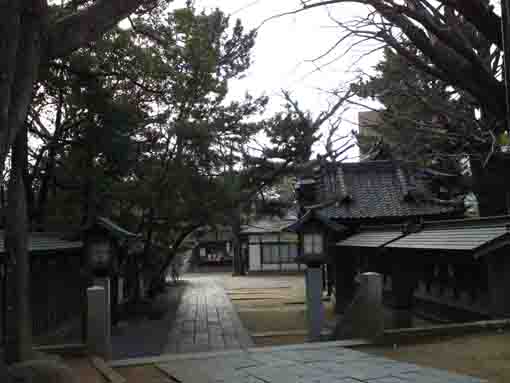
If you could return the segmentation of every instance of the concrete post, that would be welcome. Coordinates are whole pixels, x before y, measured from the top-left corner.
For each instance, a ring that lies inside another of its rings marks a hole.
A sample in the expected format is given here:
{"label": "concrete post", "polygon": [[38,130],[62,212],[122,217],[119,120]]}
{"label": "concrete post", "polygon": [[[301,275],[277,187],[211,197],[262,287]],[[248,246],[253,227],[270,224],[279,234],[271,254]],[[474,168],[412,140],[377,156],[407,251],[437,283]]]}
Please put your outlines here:
{"label": "concrete post", "polygon": [[108,323],[113,323],[111,322],[111,318],[112,312],[111,314],[112,302],[111,300],[112,296],[112,284],[110,278],[105,277],[107,278],[95,278],[94,281],[94,286],[99,286],[104,288],[105,290],[105,305],[108,309],[107,313],[108,315]]}
{"label": "concrete post", "polygon": [[87,346],[90,353],[97,355],[107,360],[111,359],[111,327],[110,310],[109,287],[109,279],[104,279],[103,281],[108,287],[100,286],[93,286],[87,289],[88,308],[87,317]]}
{"label": "concrete post", "polygon": [[322,271],[320,266],[318,267],[308,267],[305,273],[306,279],[307,310],[308,328],[309,341],[319,341],[320,339],[322,329],[324,320],[324,311],[322,303]]}

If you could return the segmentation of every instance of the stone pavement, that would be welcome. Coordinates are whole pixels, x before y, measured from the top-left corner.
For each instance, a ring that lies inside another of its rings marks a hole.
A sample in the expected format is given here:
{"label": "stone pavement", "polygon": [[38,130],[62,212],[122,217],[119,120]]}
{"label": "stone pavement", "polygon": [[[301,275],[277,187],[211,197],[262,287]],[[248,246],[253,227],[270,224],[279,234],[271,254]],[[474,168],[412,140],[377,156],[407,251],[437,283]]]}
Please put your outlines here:
{"label": "stone pavement", "polygon": [[155,365],[171,379],[184,383],[334,383],[482,383],[482,380],[406,363],[398,362],[342,347],[343,342],[326,342],[287,346],[245,349],[240,350],[198,354],[176,355],[162,355],[158,357],[119,361],[112,363],[112,367],[123,367],[135,365]]}
{"label": "stone pavement", "polygon": [[218,278],[211,274],[185,274],[184,278],[187,284],[179,305],[172,327],[169,331],[167,342],[163,353],[179,353],[202,352],[238,348],[244,348],[254,346],[251,338],[241,322],[236,311],[224,290],[220,285]]}

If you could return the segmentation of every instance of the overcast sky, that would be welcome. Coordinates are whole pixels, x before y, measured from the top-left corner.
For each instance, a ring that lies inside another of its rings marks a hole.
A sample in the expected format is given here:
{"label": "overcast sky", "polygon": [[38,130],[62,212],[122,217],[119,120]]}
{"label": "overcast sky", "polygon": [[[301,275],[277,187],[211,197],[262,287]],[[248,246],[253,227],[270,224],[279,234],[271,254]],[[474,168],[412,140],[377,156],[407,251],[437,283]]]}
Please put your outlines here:
{"label": "overcast sky", "polygon": [[[366,7],[350,3],[327,8],[321,7],[295,15],[285,16],[267,22],[260,28],[256,41],[253,57],[253,63],[246,77],[231,84],[231,97],[240,97],[247,91],[256,96],[263,94],[271,96],[270,112],[279,110],[283,101],[281,97],[281,89],[290,90],[303,109],[309,109],[315,116],[327,106],[329,96],[323,90],[329,90],[346,84],[356,78],[358,68],[369,72],[381,55],[373,54],[354,64],[363,53],[371,49],[373,45],[363,45],[332,64],[318,70],[316,65],[310,61],[327,51],[339,39],[340,31],[328,15],[328,10],[335,18],[346,20],[365,15],[367,11]],[[247,29],[256,28],[269,17],[298,8],[300,2],[296,0],[195,0],[196,9],[209,9],[217,7],[234,18],[240,18]],[[357,113],[361,108],[353,107],[344,116],[342,127],[343,133],[348,133],[357,127]],[[324,63],[343,53],[350,42],[349,40],[321,62]],[[350,154],[356,156],[357,150]],[[173,6],[180,5],[178,0]]]}

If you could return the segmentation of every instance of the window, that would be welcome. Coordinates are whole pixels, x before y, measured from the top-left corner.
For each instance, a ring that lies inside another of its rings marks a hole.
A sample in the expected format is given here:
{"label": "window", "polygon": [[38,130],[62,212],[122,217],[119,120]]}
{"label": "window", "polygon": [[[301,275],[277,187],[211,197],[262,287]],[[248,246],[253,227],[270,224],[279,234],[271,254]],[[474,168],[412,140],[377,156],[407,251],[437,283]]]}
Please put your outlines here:
{"label": "window", "polygon": [[292,264],[293,263],[294,263],[296,258],[298,255],[298,245],[296,244],[289,244],[289,258]]}
{"label": "window", "polygon": [[294,263],[298,252],[297,248],[297,244],[291,243],[275,243],[271,244],[262,244],[261,248],[262,252],[262,264],[273,264],[290,263]]}
{"label": "window", "polygon": [[287,245],[282,245],[284,244],[280,245],[280,259],[281,263],[288,263],[289,261],[289,246]]}
{"label": "window", "polygon": [[289,263],[294,263],[297,256],[298,251],[297,248],[297,244],[291,243],[287,244],[284,244],[280,245],[280,249],[281,253],[280,254],[281,262],[291,264]]}
{"label": "window", "polygon": [[323,252],[323,239],[322,234],[316,233],[305,233],[303,238],[303,242],[304,254],[322,254]]}
{"label": "window", "polygon": [[278,248],[276,245],[270,244],[263,244],[261,245],[262,255],[262,263],[265,264],[272,264],[279,263],[278,254]]}

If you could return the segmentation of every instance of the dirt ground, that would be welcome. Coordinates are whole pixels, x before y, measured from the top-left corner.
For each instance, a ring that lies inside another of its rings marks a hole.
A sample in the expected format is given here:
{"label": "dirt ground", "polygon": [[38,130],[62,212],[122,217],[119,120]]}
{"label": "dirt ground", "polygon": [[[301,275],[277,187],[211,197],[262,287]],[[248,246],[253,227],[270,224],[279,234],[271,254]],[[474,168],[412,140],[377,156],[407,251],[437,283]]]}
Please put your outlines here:
{"label": "dirt ground", "polygon": [[74,374],[79,377],[79,383],[106,383],[106,380],[92,364],[88,358],[80,358],[66,358],[63,362],[67,365],[72,369]]}
{"label": "dirt ground", "polygon": [[144,365],[140,366],[135,366],[131,367],[117,368],[116,371],[125,378],[127,383],[173,383],[176,381],[163,374],[157,367],[150,365]]}
{"label": "dirt ground", "polygon": [[[228,274],[222,278],[222,282],[244,325],[250,333],[257,345],[277,345],[303,343],[306,339],[306,315],[304,274],[300,273],[285,274],[273,273],[258,273],[235,278]],[[326,320],[332,321],[335,317],[332,302],[324,301]],[[276,333],[271,335],[267,333]]]}
{"label": "dirt ground", "polygon": [[505,383],[510,382],[510,331],[502,333],[492,333],[472,335],[450,339],[441,339],[432,343],[381,348],[361,348],[360,351],[381,355],[396,360],[415,363],[420,365],[442,369],[486,379],[491,383]]}

